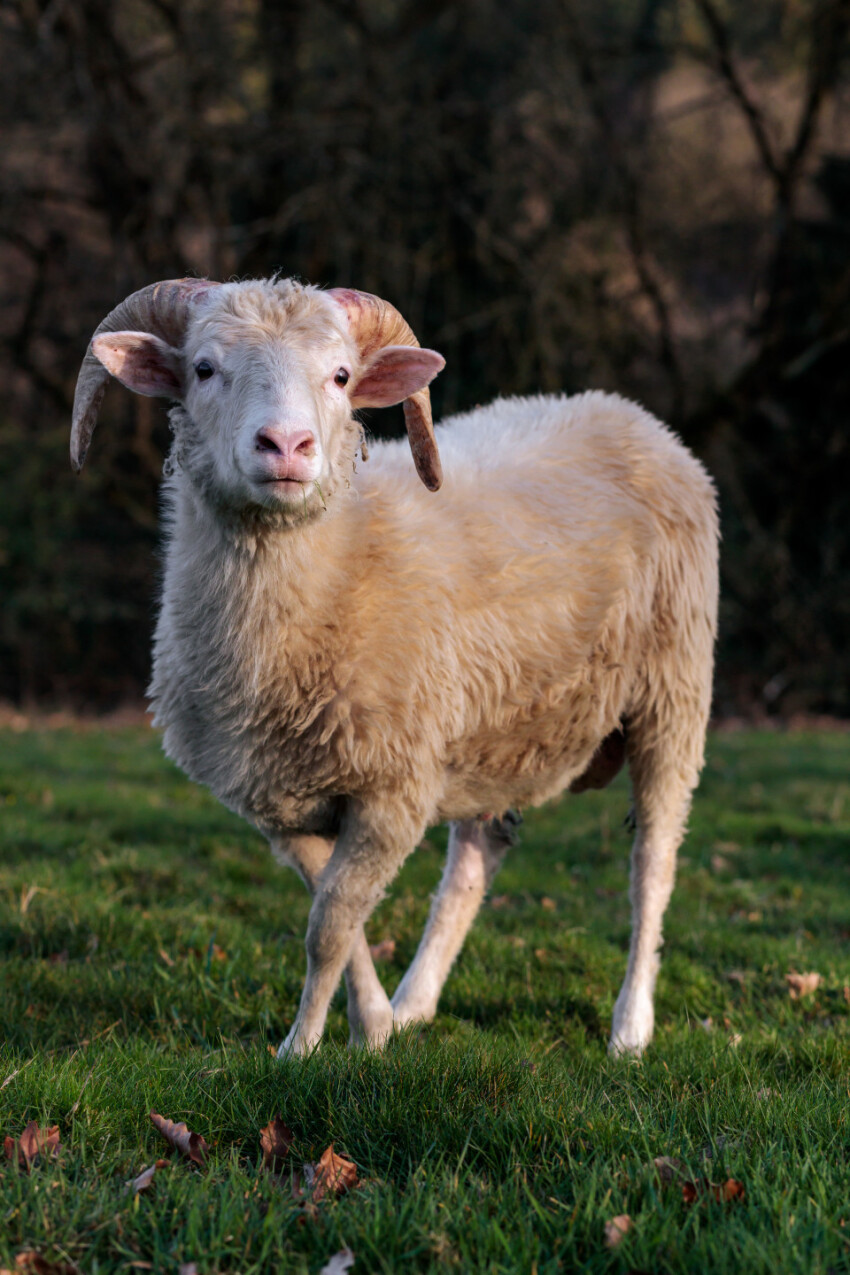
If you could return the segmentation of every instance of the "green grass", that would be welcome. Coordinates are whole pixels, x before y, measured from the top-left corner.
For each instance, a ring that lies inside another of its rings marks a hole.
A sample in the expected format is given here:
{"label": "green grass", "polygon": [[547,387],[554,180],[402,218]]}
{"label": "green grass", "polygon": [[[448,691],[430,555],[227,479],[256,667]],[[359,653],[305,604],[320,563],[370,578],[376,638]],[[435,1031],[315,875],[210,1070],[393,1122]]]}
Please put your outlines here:
{"label": "green grass", "polygon": [[[21,1070],[0,1092],[0,1135],[19,1133],[28,1119],[60,1124],[64,1159],[24,1173],[0,1166],[0,1268],[28,1247],[91,1272],[177,1269],[192,1260],[201,1272],[315,1272],[344,1244],[354,1249],[357,1272],[709,1271],[720,1272],[850,1272],[850,1008],[843,993],[850,978],[850,735],[739,734],[713,737],[666,926],[655,1044],[641,1062],[608,1059],[605,1045],[628,942],[626,783],[532,813],[494,888],[502,906],[486,905],[448,982],[434,1026],[396,1039],[383,1056],[347,1052],[343,993],[334,1002],[326,1043],[309,1060],[277,1063],[269,1053],[293,1018],[301,985],[308,899],[295,875],[276,867],[260,839],[164,762],[151,732],[88,729],[0,733],[0,1078]],[[316,1158],[331,1140],[373,1182],[307,1217],[285,1189],[258,1171],[260,1128],[279,1110],[295,1132],[293,1164]],[[396,938],[396,956],[379,967],[391,992],[413,953],[441,867],[444,834],[437,830],[411,859],[369,926],[370,939]],[[137,1197],[124,1184],[166,1150],[146,1118],[151,1107],[202,1132],[214,1148],[207,1172],[177,1163]],[[659,1154],[682,1158],[693,1176],[735,1177],[747,1187],[743,1204],[686,1206],[675,1186],[662,1189],[647,1166]],[[784,978],[788,970],[821,972],[817,994],[792,1002]],[[615,1252],[604,1248],[604,1221],[630,1213],[634,1227]]]}

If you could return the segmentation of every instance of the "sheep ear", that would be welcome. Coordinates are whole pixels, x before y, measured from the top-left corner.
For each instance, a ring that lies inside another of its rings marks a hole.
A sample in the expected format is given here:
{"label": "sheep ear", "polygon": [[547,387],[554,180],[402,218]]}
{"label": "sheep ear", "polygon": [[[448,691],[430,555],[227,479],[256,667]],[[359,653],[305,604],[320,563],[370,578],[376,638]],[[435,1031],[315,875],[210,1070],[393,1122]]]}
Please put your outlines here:
{"label": "sheep ear", "polygon": [[434,350],[405,346],[387,346],[382,349],[377,356],[360,375],[350,392],[352,407],[380,407],[394,405],[424,389],[445,365],[445,359]]}
{"label": "sheep ear", "polygon": [[126,331],[100,334],[92,340],[91,351],[108,371],[131,390],[142,395],[173,398],[182,398],[183,388],[181,362],[178,352],[161,339],[149,333]]}

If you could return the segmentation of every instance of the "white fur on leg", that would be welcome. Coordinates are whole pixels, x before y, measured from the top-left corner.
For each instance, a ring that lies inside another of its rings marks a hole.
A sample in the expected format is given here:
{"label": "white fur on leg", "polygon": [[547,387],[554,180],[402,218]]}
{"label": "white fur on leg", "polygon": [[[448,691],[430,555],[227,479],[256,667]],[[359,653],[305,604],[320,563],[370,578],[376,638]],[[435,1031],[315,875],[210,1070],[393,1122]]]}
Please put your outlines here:
{"label": "white fur on leg", "polygon": [[500,862],[504,848],[497,849],[488,835],[487,825],[482,820],[468,820],[451,824],[447,863],[438,891],[434,898],[425,932],[415,957],[392,999],[393,1016],[396,1027],[419,1021],[430,1021],[435,1015],[440,994],[452,965],[457,956]]}
{"label": "white fur on leg", "polygon": [[609,1049],[614,1054],[632,1053],[639,1055],[651,1040],[654,1028],[654,991],[660,963],[659,952],[662,941],[662,922],[674,883],[676,854],[683,832],[690,792],[682,796],[680,783],[670,782],[666,799],[658,799],[664,788],[654,783],[648,793],[636,784],[638,828],[632,852],[630,894],[632,905],[632,932],[626,977],[615,1005]]}
{"label": "white fur on leg", "polygon": [[[364,1044],[380,1049],[392,1032],[393,1018],[391,1005],[375,970],[362,926],[355,939],[345,972],[351,1045]],[[278,862],[298,872],[311,894],[315,894],[319,880],[332,852],[333,844],[330,840],[316,836],[294,835],[271,843],[272,851]],[[312,1041],[302,1034],[297,1019],[278,1051],[278,1058],[290,1053],[307,1053],[319,1040],[321,1029]]]}

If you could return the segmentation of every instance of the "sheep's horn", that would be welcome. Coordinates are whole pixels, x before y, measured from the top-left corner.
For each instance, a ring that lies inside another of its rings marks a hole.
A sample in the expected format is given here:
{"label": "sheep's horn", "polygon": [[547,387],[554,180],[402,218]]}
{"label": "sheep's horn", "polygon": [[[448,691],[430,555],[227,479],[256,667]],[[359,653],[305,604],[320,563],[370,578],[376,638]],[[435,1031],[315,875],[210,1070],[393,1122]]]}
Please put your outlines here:
{"label": "sheep's horn", "polygon": [[[363,359],[367,361],[382,348],[389,345],[419,346],[419,342],[402,315],[389,303],[375,295],[352,289],[338,288],[329,290],[329,295],[347,311],[351,331],[358,345]],[[429,389],[427,387],[405,399],[403,407],[407,432],[415,466],[420,478],[429,490],[437,491],[442,483],[442,468],[434,433]]]}
{"label": "sheep's horn", "polygon": [[[219,284],[208,280],[186,278],[159,282],[133,293],[111,311],[98,327],[92,339],[102,333],[129,330],[150,332],[176,348],[181,347],[191,304],[197,302]],[[93,354],[90,343],[78,376],[74,401],[71,437],[71,464],[78,473],[84,464],[110,374]]]}

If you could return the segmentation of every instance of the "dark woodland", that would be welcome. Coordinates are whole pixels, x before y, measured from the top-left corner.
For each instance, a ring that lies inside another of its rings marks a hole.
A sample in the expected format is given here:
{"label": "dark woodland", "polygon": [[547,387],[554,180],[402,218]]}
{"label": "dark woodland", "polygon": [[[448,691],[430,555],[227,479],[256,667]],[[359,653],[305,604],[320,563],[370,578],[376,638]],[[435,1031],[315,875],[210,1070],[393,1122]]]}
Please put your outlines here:
{"label": "dark woodland", "polygon": [[[73,478],[67,456],[73,382],[90,333],[116,301],[153,280],[195,273],[222,279],[272,273],[375,291],[398,305],[422,341],[445,354],[448,368],[433,386],[436,416],[507,394],[606,388],[636,399],[673,426],[708,465],[719,485],[723,530],[723,595],[716,704],[718,714],[850,713],[850,63],[847,56],[850,0],[465,0],[12,0],[0,7],[0,378],[0,699],[101,709],[139,699],[145,687],[157,584],[157,486],[169,434],[163,404],[110,389],[85,475]],[[370,418],[375,436],[401,430],[400,408]]]}

